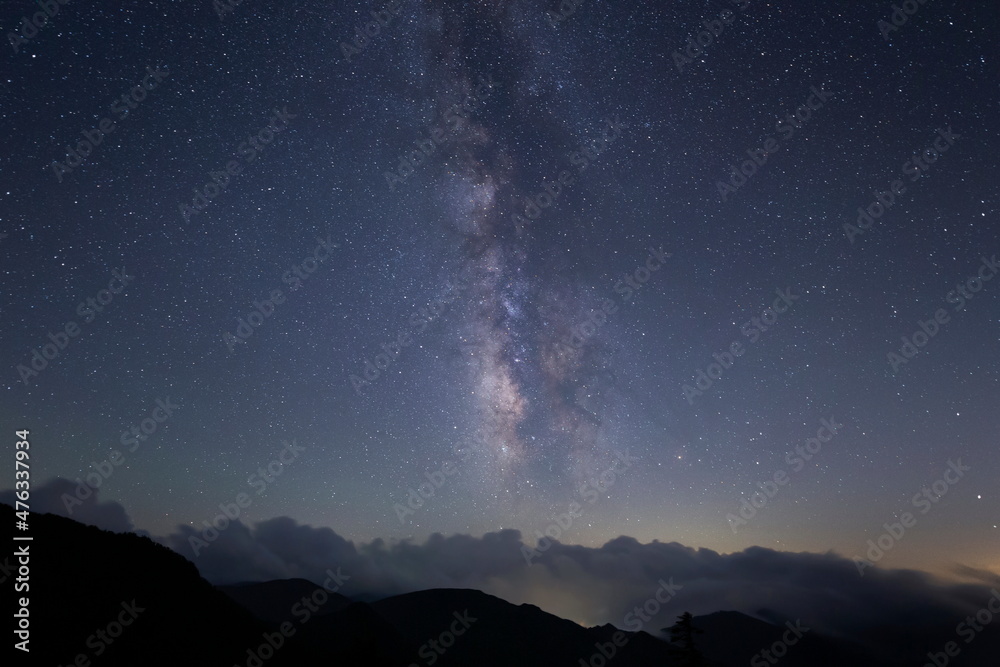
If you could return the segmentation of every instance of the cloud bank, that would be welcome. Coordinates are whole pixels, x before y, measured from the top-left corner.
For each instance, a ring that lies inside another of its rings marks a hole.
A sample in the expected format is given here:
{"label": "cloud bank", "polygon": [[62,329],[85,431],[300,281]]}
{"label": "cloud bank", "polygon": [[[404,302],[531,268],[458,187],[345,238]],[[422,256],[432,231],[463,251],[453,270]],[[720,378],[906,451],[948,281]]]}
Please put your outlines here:
{"label": "cloud bank", "polygon": [[[375,541],[357,545],[329,528],[304,525],[286,516],[248,526],[236,519],[215,540],[195,550],[191,538],[201,536],[190,526],[181,526],[173,533],[156,539],[193,561],[205,578],[217,584],[302,577],[321,585],[337,572],[345,583],[339,593],[363,600],[431,588],[475,588],[517,604],[530,602],[549,612],[588,625],[611,623],[623,627],[626,616],[652,599],[664,579],[679,588],[673,599],[644,623],[645,630],[655,633],[684,610],[699,615],[721,610],[735,610],[768,620],[801,619],[806,625],[843,638],[863,636],[878,627],[883,639],[893,628],[950,627],[983,606],[1000,580],[995,573],[962,567],[958,573],[970,583],[947,582],[920,571],[867,568],[862,578],[854,562],[837,554],[791,553],[756,547],[726,555],[673,542],[643,544],[630,537],[620,537],[596,548],[555,543],[527,563],[520,531],[505,530],[480,536],[434,534],[424,543]],[[125,509],[116,502],[99,502],[96,493],[69,515],[59,497],[75,488],[71,481],[56,479],[32,492],[32,507],[112,530],[133,530]],[[13,505],[13,492],[0,492],[0,501]]]}

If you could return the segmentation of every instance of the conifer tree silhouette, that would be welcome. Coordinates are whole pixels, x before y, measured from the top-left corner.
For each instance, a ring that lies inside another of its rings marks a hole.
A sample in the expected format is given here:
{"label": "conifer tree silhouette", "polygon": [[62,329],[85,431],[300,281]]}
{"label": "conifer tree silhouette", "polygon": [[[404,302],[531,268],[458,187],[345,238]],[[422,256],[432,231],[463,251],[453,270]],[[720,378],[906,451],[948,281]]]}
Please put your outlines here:
{"label": "conifer tree silhouette", "polygon": [[695,645],[694,635],[703,633],[703,631],[694,627],[692,614],[685,611],[671,627],[662,629],[670,634],[670,643],[675,650],[678,658],[678,664],[687,667],[701,667],[706,664],[702,655]]}

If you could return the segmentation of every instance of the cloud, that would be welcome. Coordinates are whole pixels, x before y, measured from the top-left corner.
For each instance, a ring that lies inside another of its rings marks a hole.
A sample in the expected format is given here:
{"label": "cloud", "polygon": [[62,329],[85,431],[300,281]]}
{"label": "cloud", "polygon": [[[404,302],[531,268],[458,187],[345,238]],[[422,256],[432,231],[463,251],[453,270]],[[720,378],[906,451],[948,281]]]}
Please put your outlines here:
{"label": "cloud", "polygon": [[478,536],[434,534],[422,545],[407,541],[388,544],[381,540],[357,546],[329,528],[315,528],[282,516],[248,527],[237,520],[195,558],[188,538],[196,534],[187,526],[164,539],[164,543],[192,559],[208,580],[218,583],[300,577],[322,584],[338,568],[349,577],[340,593],[365,600],[422,589],[449,587],[479,589],[517,604],[528,603],[586,625],[611,623],[623,626],[625,616],[654,595],[662,579],[681,585],[677,597],[643,628],[655,632],[684,610],[702,614],[731,609],[766,619],[800,619],[829,634],[849,637],[886,624],[912,628],[924,625],[951,625],[981,607],[996,576],[979,571],[971,583],[950,583],[918,571],[869,568],[861,578],[853,561],[836,554],[789,553],[758,547],[727,555],[674,543],[641,543],[631,537],[620,537],[596,548],[554,543],[529,566],[523,556],[521,534],[513,529]]}
{"label": "cloud", "polygon": [[190,526],[178,526],[178,531],[159,540],[194,562],[205,578],[214,583],[229,583],[299,577],[322,583],[328,576],[325,571],[340,568],[350,578],[342,593],[363,598],[375,598],[417,590],[442,587],[473,587],[485,577],[504,576],[525,563],[520,553],[520,535],[516,530],[489,534],[479,538],[463,535],[444,537],[435,533],[426,543],[419,545],[406,541],[387,546],[382,539],[357,546],[328,528],[317,528],[300,524],[286,516],[259,522],[252,529],[236,519],[213,541],[196,549],[192,538],[203,538]]}
{"label": "cloud", "polygon": [[[206,579],[217,584],[302,577],[321,585],[334,573],[345,576],[341,593],[359,599],[373,599],[430,588],[469,588],[481,590],[516,604],[528,603],[585,625],[611,623],[625,628],[625,616],[650,599],[664,580],[680,586],[675,597],[642,627],[654,634],[684,610],[699,615],[721,610],[735,610],[767,620],[800,619],[808,626],[841,638],[869,635],[877,627],[881,641],[890,640],[892,634],[930,626],[948,628],[980,609],[1000,582],[997,573],[958,566],[955,581],[946,581],[918,571],[868,568],[862,578],[852,560],[833,553],[791,553],[756,547],[730,554],[655,541],[646,545],[624,535],[596,548],[555,543],[527,564],[520,531],[505,530],[480,536],[433,534],[425,543],[376,541],[356,545],[329,528],[304,525],[288,517],[279,517],[248,526],[237,519],[195,555],[190,538],[201,536],[192,527],[181,525],[173,534],[155,539],[192,560]],[[99,502],[97,492],[68,511],[64,496],[72,496],[76,485],[66,479],[54,479],[34,489],[31,498],[32,510],[56,514],[112,531],[132,531],[132,522],[119,502]],[[0,502],[14,505],[14,491],[0,491]]]}
{"label": "cloud", "polygon": [[[99,490],[92,490],[84,484],[83,489],[90,492],[84,500],[80,500],[75,493],[79,485],[64,478],[54,478],[32,489],[30,497],[31,511],[38,513],[49,513],[70,518],[79,522],[115,532],[134,532],[134,526],[124,507],[115,501],[99,502]],[[16,506],[15,490],[1,490],[0,495],[0,503]]]}

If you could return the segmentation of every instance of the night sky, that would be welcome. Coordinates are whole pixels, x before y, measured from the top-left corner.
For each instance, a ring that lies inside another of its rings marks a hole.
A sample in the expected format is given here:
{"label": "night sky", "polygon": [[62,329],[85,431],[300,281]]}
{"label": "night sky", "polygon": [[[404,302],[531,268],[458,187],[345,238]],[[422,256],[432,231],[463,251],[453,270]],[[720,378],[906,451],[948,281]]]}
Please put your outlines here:
{"label": "night sky", "polygon": [[[34,488],[105,472],[98,497],[123,505],[134,528],[156,536],[191,535],[244,492],[253,501],[240,514],[247,526],[277,517],[332,530],[358,545],[516,530],[530,548],[547,529],[561,544],[596,547],[621,536],[735,553],[753,546],[858,557],[906,511],[916,521],[877,564],[943,572],[957,564],[1000,571],[999,413],[1000,265],[998,8],[991,3],[928,2],[892,21],[892,3],[702,2],[563,2],[563,16],[555,0],[241,3],[200,2],[67,3],[29,38],[4,39],[0,208],[5,429],[31,429]],[[4,3],[2,26],[12,34],[38,6],[25,0]]]}

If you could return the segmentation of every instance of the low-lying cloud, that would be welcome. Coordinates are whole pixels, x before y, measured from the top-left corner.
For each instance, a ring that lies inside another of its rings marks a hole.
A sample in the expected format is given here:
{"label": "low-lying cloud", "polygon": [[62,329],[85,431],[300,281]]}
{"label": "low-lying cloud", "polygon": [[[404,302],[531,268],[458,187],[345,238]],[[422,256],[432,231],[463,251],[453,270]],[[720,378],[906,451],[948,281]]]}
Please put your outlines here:
{"label": "low-lying cloud", "polygon": [[[972,583],[948,582],[918,571],[871,568],[861,578],[853,561],[836,554],[792,553],[757,547],[726,555],[673,542],[643,544],[630,537],[620,537],[596,548],[554,543],[528,565],[523,555],[520,531],[504,530],[479,536],[434,534],[422,545],[407,541],[389,544],[381,539],[358,545],[328,528],[305,525],[285,516],[248,525],[236,520],[195,557],[189,538],[199,534],[190,526],[179,526],[176,532],[156,539],[193,561],[205,578],[217,584],[301,577],[320,584],[334,571],[347,575],[340,593],[360,599],[372,599],[429,588],[475,588],[515,603],[532,603],[549,612],[588,625],[611,623],[622,626],[624,616],[655,594],[663,578],[680,586],[676,595],[644,629],[655,633],[685,610],[697,615],[731,609],[769,620],[796,619],[834,636],[857,637],[874,629],[950,626],[981,607],[1000,578],[992,572],[963,568],[955,573]],[[112,530],[133,530],[125,509],[116,502],[99,503],[96,493],[74,511],[71,518]],[[59,478],[37,488],[32,495],[32,508],[68,517],[60,498],[74,484]],[[13,505],[13,492],[0,492],[0,501]]]}

